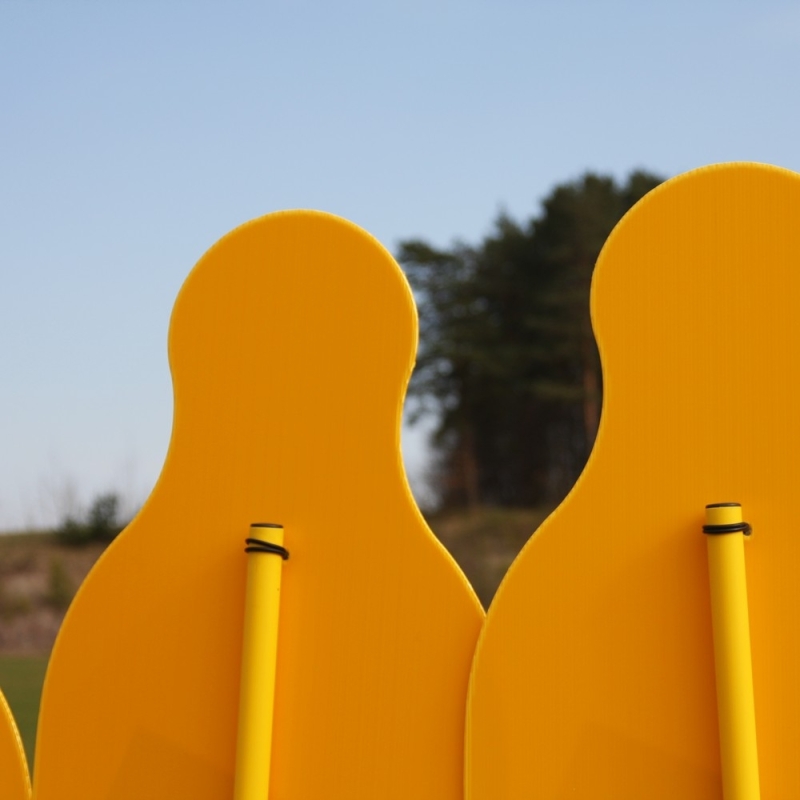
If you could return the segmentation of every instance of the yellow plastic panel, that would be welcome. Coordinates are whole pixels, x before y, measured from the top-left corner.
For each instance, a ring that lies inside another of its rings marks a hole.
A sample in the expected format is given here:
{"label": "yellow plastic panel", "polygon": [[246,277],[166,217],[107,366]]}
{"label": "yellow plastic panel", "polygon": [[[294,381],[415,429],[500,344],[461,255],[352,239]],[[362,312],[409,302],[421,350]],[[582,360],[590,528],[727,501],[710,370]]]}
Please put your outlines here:
{"label": "yellow plastic panel", "polygon": [[530,541],[509,572],[491,608],[475,655],[468,710],[468,799],[473,800],[583,798],[625,800],[705,800],[722,797],[706,538],[701,532],[707,503],[739,502],[755,533],[745,545],[760,778],[763,798],[800,798],[800,580],[800,540],[796,498],[800,479],[800,175],[754,163],[707,167],[671,180],[648,195],[622,220],[607,242],[596,268],[592,297],[593,318],[603,364],[605,395],[600,431],[591,459],[572,493]]}
{"label": "yellow plastic panel", "polygon": [[470,663],[483,615],[477,600],[458,568],[428,530],[408,490],[399,445],[403,396],[414,358],[418,325],[410,291],[391,255],[365,232],[341,219],[315,212],[287,212],[260,218],[225,237],[200,260],[178,296],[170,329],[170,356],[175,392],[174,430],[162,475],[143,510],[100,560],[74,600],[55,647],[44,689],[34,785],[36,800],[175,800],[232,798],[246,578],[244,540],[254,522],[281,523],[290,559],[283,565],[282,577],[270,793],[275,799],[458,798],[462,796],[465,699]]}
{"label": "yellow plastic panel", "polygon": [[3,694],[0,691],[0,799],[5,800],[29,800],[30,794],[30,784],[26,757],[17,727],[11,711]]}

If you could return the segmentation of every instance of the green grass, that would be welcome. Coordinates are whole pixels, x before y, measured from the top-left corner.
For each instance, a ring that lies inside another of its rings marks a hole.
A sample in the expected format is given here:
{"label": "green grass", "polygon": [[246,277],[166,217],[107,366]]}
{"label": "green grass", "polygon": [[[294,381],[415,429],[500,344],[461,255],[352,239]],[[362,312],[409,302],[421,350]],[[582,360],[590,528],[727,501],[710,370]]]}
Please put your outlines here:
{"label": "green grass", "polygon": [[48,657],[44,656],[1,656],[0,661],[0,686],[13,712],[25,749],[29,765],[32,770],[40,698]]}

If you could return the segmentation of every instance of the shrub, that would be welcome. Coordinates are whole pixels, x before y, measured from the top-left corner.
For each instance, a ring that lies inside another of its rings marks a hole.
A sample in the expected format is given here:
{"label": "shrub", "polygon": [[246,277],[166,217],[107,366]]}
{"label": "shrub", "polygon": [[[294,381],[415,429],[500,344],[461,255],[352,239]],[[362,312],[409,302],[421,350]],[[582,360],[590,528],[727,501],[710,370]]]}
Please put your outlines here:
{"label": "shrub", "polygon": [[62,542],[72,545],[80,545],[92,542],[111,541],[121,530],[125,526],[118,520],[120,500],[116,493],[108,493],[95,498],[84,520],[70,516],[66,517],[56,532]]}

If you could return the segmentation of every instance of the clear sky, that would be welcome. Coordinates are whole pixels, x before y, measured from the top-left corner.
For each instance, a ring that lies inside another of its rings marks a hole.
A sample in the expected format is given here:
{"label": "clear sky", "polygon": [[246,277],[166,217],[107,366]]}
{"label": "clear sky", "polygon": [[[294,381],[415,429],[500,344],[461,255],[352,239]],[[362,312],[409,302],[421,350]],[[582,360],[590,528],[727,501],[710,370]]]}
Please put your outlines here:
{"label": "clear sky", "polygon": [[[167,323],[175,295],[194,262],[224,233],[250,218],[282,208],[313,207],[345,216],[370,231],[392,250],[402,238],[421,237],[443,246],[458,238],[476,242],[502,208],[521,218],[533,215],[552,186],[590,169],[621,177],[638,166],[669,176],[711,162],[752,159],[800,170],[800,5],[787,2],[588,2],[523,0],[367,2],[129,2],[2,0],[0,4],[0,530],[48,523],[101,491],[120,490],[130,505],[142,502],[156,479],[168,444],[172,398],[166,354]],[[425,457],[418,435],[407,438],[407,464],[416,476]]]}

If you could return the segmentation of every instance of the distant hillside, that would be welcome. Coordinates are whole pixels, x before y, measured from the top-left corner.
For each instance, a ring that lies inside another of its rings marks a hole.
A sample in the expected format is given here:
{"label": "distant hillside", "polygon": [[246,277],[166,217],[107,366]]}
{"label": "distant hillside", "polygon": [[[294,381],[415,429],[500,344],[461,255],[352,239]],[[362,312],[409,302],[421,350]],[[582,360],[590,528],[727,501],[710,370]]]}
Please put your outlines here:
{"label": "distant hillside", "polygon": [[[92,544],[75,547],[61,544],[52,533],[0,534],[0,653],[24,655],[49,653],[67,607],[78,587],[105,548],[105,544]],[[474,587],[483,604],[487,606],[512,560],[546,515],[545,511],[496,509],[484,509],[471,513],[460,512],[433,516],[428,520],[433,530],[459,563]]]}
{"label": "distant hillside", "polygon": [[428,521],[431,528],[460,565],[486,609],[498,586],[513,560],[533,533],[550,512],[550,510],[511,509],[482,509],[472,513],[462,512],[430,516]]}
{"label": "distant hillside", "polygon": [[70,601],[91,567],[105,548],[105,544],[95,544],[78,547],[69,547],[59,543],[54,535],[46,533],[0,535],[0,654],[40,654],[49,652]]}

